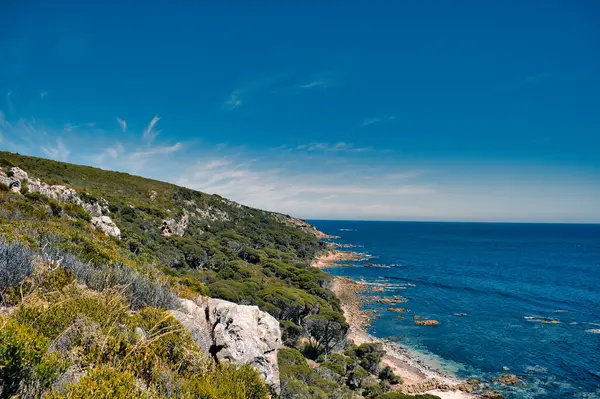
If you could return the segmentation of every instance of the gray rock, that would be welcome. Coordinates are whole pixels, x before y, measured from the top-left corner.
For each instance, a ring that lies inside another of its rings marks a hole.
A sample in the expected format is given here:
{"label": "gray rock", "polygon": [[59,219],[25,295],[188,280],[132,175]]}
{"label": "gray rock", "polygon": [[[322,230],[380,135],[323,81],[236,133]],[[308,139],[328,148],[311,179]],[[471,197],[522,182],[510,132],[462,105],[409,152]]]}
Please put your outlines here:
{"label": "gray rock", "polygon": [[11,170],[13,173],[13,177],[19,180],[20,181],[29,179],[28,178],[28,174],[24,171],[21,169],[17,167],[12,167]]}
{"label": "gray rock", "polygon": [[135,333],[137,337],[140,341],[143,341],[147,339],[147,337],[146,332],[139,326],[135,328]]}
{"label": "gray rock", "polygon": [[[0,182],[6,185],[11,191],[20,192],[21,188],[21,183],[24,179],[28,181],[27,187],[30,192],[37,192],[61,203],[69,203],[79,205],[92,216],[91,222],[94,227],[98,228],[107,234],[115,237],[120,238],[120,230],[112,220],[106,214],[110,213],[108,202],[104,199],[85,201],[75,189],[60,185],[50,185],[36,178],[29,177],[27,173],[18,167],[14,167],[11,170],[14,176],[8,177],[0,168]],[[187,218],[186,223],[185,227],[187,227]]]}
{"label": "gray rock", "polygon": [[179,221],[171,218],[171,219],[164,220],[161,229],[163,235],[168,236],[172,235],[183,236],[189,224],[189,215],[185,210],[184,213],[181,217]]}
{"label": "gray rock", "polygon": [[5,175],[0,175],[0,183],[4,185],[8,188],[9,191],[14,192],[20,192],[21,188],[21,184],[19,180],[14,178],[15,177],[8,177]]}
{"label": "gray rock", "polygon": [[204,353],[219,361],[226,360],[236,363],[248,364],[256,368],[261,374],[266,383],[279,393],[280,388],[279,371],[277,361],[277,352],[281,345],[281,333],[278,321],[270,315],[262,311],[256,306],[238,305],[224,300],[209,298],[202,298],[196,301],[182,299],[180,308],[171,312],[191,333],[194,339]]}
{"label": "gray rock", "polygon": [[110,217],[106,216],[97,216],[91,218],[91,222],[94,227],[102,231],[109,236],[113,236],[120,239],[120,229],[116,225],[111,219]]}

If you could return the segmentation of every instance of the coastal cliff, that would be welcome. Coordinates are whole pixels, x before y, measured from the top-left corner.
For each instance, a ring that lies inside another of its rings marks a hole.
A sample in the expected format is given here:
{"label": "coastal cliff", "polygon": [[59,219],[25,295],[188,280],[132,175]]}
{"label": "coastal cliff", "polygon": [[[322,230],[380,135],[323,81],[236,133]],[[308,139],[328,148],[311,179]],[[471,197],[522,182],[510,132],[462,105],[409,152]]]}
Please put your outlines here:
{"label": "coastal cliff", "polygon": [[0,396],[88,397],[106,391],[105,397],[162,397],[265,398],[270,395],[285,398],[326,398],[330,397],[377,398],[387,393],[402,391],[402,377],[383,361],[391,355],[380,341],[357,340],[343,294],[335,295],[336,280],[312,263],[321,255],[329,256],[323,267],[335,262],[339,253],[322,239],[334,239],[303,220],[245,206],[221,197],[132,175],[15,154],[0,151]]}

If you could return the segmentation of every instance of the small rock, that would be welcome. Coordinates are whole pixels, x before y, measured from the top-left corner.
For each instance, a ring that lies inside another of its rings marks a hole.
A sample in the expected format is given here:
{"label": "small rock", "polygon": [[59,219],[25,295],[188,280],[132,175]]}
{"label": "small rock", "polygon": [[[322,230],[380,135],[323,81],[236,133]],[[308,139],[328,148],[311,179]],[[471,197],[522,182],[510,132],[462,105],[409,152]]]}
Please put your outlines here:
{"label": "small rock", "polygon": [[392,312],[399,313],[406,313],[411,311],[409,309],[401,308],[396,308],[388,307],[387,310]]}
{"label": "small rock", "polygon": [[519,384],[520,380],[515,374],[504,374],[499,377],[495,378],[494,380],[507,385],[515,385]]}
{"label": "small rock", "polygon": [[486,391],[481,394],[481,399],[504,399],[504,397],[500,392],[496,391]]}
{"label": "small rock", "polygon": [[142,341],[146,340],[147,339],[147,335],[144,330],[140,327],[139,326],[135,328],[135,333],[139,340]]}
{"label": "small rock", "polygon": [[435,326],[440,324],[439,321],[435,320],[415,320],[415,322],[413,322],[417,325],[426,326]]}

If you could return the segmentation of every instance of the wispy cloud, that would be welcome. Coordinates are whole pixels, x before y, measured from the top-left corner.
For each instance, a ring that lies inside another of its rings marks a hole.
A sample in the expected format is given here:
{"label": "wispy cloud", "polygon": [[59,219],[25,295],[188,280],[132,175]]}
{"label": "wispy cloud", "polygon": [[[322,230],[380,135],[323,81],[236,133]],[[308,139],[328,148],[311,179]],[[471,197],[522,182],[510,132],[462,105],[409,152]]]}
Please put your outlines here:
{"label": "wispy cloud", "polygon": [[[250,162],[234,158],[206,159],[182,170],[181,175],[173,182],[210,193],[215,193],[247,205],[301,216],[334,218],[349,214],[358,217],[400,214],[428,215],[431,211],[419,205],[422,198],[434,195],[439,191],[436,187],[413,181],[417,173],[395,171],[395,178],[388,178],[386,173],[379,174],[377,179],[359,182],[356,178],[364,172],[362,168],[341,168],[337,170],[308,170],[302,168],[295,171],[280,167],[266,167],[262,162]],[[403,174],[405,179],[397,179]]]}
{"label": "wispy cloud", "polygon": [[118,117],[116,117],[116,119],[121,128],[121,130],[124,134],[127,130],[127,122],[124,120]]}
{"label": "wispy cloud", "polygon": [[312,81],[309,81],[311,82],[299,86],[299,87],[304,89],[321,88],[326,88],[330,87],[330,83],[328,81],[324,80],[316,80]]}
{"label": "wispy cloud", "polygon": [[362,126],[368,126],[379,123],[391,122],[398,118],[394,115],[382,115],[382,116],[370,118],[365,119],[362,123]]}
{"label": "wispy cloud", "polygon": [[240,89],[237,89],[232,91],[232,92],[228,98],[225,102],[225,106],[228,110],[232,110],[242,105],[242,101],[240,97],[242,93]]}
{"label": "wispy cloud", "polygon": [[239,107],[248,103],[248,98],[257,92],[270,88],[273,89],[276,84],[286,75],[282,74],[274,74],[265,77],[252,80],[240,85],[230,92],[223,104],[223,108],[227,111],[231,111]]}
{"label": "wispy cloud", "polygon": [[62,161],[66,161],[71,153],[71,152],[66,146],[63,142],[62,138],[58,137],[56,140],[56,146],[40,146],[41,150],[48,156],[53,159]]}
{"label": "wispy cloud", "polygon": [[40,94],[40,99],[43,100],[48,94],[48,92],[46,91],[41,91]]}
{"label": "wispy cloud", "polygon": [[173,153],[178,151],[182,149],[183,145],[180,141],[175,144],[170,146],[155,146],[143,151],[137,151],[130,154],[130,159],[135,160],[143,160],[156,155],[165,155]]}
{"label": "wispy cloud", "polygon": [[12,92],[10,91],[8,91],[5,97],[6,104],[9,112],[13,115],[16,111],[12,100]]}
{"label": "wispy cloud", "polygon": [[357,147],[350,143],[342,142],[338,142],[333,144],[322,142],[316,142],[318,143],[303,144],[296,147],[297,151],[298,150],[309,152],[363,152],[368,151],[372,149],[371,147]]}
{"label": "wispy cloud", "polygon": [[143,133],[143,140],[149,144],[159,135],[160,131],[155,131],[154,128],[156,124],[160,119],[157,114],[155,115]]}
{"label": "wispy cloud", "polygon": [[86,127],[94,127],[95,125],[94,121],[89,123],[85,123],[77,124],[66,123],[64,127],[64,131],[68,133],[70,133],[78,129]]}

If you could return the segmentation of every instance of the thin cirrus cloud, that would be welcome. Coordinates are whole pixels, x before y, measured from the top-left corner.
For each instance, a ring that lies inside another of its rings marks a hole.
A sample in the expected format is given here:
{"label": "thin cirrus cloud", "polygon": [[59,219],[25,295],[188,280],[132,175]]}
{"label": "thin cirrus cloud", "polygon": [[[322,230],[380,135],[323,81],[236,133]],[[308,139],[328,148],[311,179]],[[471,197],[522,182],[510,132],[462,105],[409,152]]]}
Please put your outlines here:
{"label": "thin cirrus cloud", "polygon": [[148,125],[146,129],[144,129],[142,138],[146,143],[151,144],[154,140],[160,133],[160,131],[158,131],[154,130],[154,128],[157,123],[160,119],[156,114],[152,119]]}
{"label": "thin cirrus cloud", "polygon": [[392,122],[393,121],[397,118],[395,115],[383,115],[383,116],[368,118],[363,121],[362,124],[364,127],[380,123]]}
{"label": "thin cirrus cloud", "polygon": [[322,142],[315,142],[317,143],[304,144],[297,146],[296,149],[301,151],[310,152],[353,152],[355,153],[368,151],[372,149],[371,147],[357,147],[350,143],[342,142],[338,142],[333,144]]}
{"label": "thin cirrus cloud", "polygon": [[90,127],[94,127],[95,125],[94,121],[89,123],[84,123],[78,124],[66,123],[63,130],[68,133],[70,133],[78,129],[83,128]]}
{"label": "thin cirrus cloud", "polygon": [[61,137],[56,138],[56,145],[54,146],[49,145],[40,147],[43,152],[48,156],[52,158],[57,159],[61,161],[66,161],[71,153],[71,152],[64,143]]}
{"label": "thin cirrus cloud", "polygon": [[40,94],[40,99],[43,100],[48,94],[48,92],[46,91],[41,91]]}
{"label": "thin cirrus cloud", "polygon": [[[183,168],[179,177],[175,179],[174,183],[210,193],[215,193],[244,204],[264,209],[279,211],[305,217],[341,217],[345,215],[368,216],[380,216],[398,213],[408,213],[426,215],[431,213],[424,207],[416,206],[422,199],[438,194],[438,188],[415,181],[413,176],[421,176],[423,172],[396,171],[389,180],[386,173],[379,174],[378,179],[372,179],[369,183],[357,182],[356,177],[363,173],[363,169],[317,170],[307,170],[303,168],[295,170],[278,167],[270,167],[258,161],[239,160],[239,154],[235,154],[230,158],[206,159]],[[401,181],[397,176],[406,176]]]}
{"label": "thin cirrus cloud", "polygon": [[232,110],[242,105],[241,94],[241,89],[237,89],[232,91],[232,92],[228,98],[225,102],[225,108],[229,110]]}
{"label": "thin cirrus cloud", "polygon": [[315,80],[308,83],[300,85],[299,87],[303,89],[326,88],[330,87],[330,83],[328,81],[324,80]]}
{"label": "thin cirrus cloud", "polygon": [[125,133],[127,130],[127,122],[124,120],[118,117],[116,117],[117,123],[118,123],[120,127],[122,132]]}

